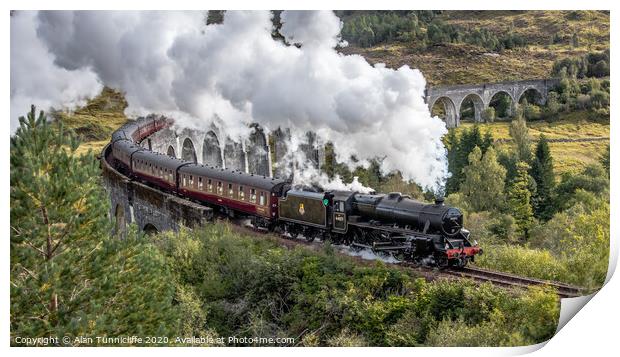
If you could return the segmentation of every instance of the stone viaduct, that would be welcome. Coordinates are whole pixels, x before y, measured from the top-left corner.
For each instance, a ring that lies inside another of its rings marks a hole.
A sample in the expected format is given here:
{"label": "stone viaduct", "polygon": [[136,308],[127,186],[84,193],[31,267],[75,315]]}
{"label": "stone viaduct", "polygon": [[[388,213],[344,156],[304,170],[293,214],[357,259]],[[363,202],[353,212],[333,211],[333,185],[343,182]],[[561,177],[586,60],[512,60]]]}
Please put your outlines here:
{"label": "stone viaduct", "polygon": [[426,91],[426,101],[431,111],[434,106],[439,103],[443,106],[447,127],[455,127],[459,126],[461,120],[460,116],[462,105],[472,100],[474,109],[474,117],[476,122],[482,122],[482,112],[489,107],[490,103],[497,95],[502,94],[508,95],[512,104],[512,111],[514,112],[522,98],[528,91],[533,91],[536,95],[538,104],[542,104],[546,103],[549,90],[559,83],[559,79],[542,79],[538,80],[530,80],[477,84],[473,84],[449,86],[429,87]]}
{"label": "stone viaduct", "polygon": [[167,230],[178,231],[181,226],[192,228],[213,219],[213,213],[212,209],[158,190],[138,182],[131,180],[111,166],[108,158],[110,154],[110,147],[106,146],[101,155],[100,161],[103,173],[103,184],[110,198],[110,210],[109,215],[114,223],[114,233],[121,237],[125,236],[128,225],[133,223],[141,230],[148,233],[152,233]]}

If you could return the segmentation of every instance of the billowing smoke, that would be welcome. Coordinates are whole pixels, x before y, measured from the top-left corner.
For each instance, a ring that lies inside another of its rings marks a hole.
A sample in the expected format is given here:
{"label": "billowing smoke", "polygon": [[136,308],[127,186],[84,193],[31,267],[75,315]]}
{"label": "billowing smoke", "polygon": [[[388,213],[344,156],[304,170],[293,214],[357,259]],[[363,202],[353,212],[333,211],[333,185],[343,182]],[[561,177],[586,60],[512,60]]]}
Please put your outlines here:
{"label": "billowing smoke", "polygon": [[36,12],[16,12],[11,15],[10,48],[10,93],[11,97],[10,110],[10,125],[12,134],[19,125],[18,118],[25,115],[32,103],[41,109],[71,107],[83,104],[86,98],[94,96],[101,91],[102,86],[98,79],[98,75],[87,68],[78,68],[74,70],[69,70],[54,63],[54,56],[48,49],[47,45],[36,34],[38,20]]}
{"label": "billowing smoke", "polygon": [[[404,66],[395,70],[380,64],[372,67],[362,56],[338,54],[336,47],[342,43],[340,37],[341,22],[332,11],[285,11],[281,15],[283,41],[273,39],[272,13],[265,11],[227,11],[222,24],[205,25],[205,12],[66,12],[15,13],[11,21],[11,98],[12,104],[21,105],[28,100],[40,105],[64,105],[81,94],[91,95],[100,88],[101,83],[124,91],[129,102],[128,115],[156,112],[172,116],[183,126],[204,129],[213,124],[233,140],[246,138],[250,133],[248,123],[256,122],[267,130],[290,128],[294,138],[310,130],[316,132],[323,142],[333,141],[337,160],[352,165],[367,164],[370,159],[380,157],[384,174],[399,169],[405,178],[433,190],[440,188],[447,174],[445,150],[440,138],[446,133],[444,122],[431,116],[423,98],[426,81],[418,70]],[[32,63],[14,61],[26,56],[31,47],[44,54]],[[298,155],[289,155],[297,161],[292,167],[303,167],[308,158]],[[310,170],[303,170],[295,177],[322,180],[319,176],[307,177]],[[42,74],[32,68],[51,68],[49,73]]]}

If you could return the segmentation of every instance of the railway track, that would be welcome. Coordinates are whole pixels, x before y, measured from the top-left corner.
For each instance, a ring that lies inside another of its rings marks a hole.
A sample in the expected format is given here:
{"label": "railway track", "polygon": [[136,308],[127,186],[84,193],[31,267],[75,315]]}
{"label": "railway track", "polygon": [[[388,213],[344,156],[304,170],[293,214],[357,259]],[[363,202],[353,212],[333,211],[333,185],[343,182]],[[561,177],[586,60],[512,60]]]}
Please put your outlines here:
{"label": "railway track", "polygon": [[[405,267],[415,269],[428,278],[434,278],[431,276],[449,276],[449,277],[470,279],[477,282],[488,282],[494,285],[509,288],[514,288],[525,289],[531,286],[543,286],[550,287],[556,290],[559,298],[569,298],[582,296],[588,293],[579,287],[557,282],[521,276],[514,274],[484,269],[478,267],[470,266],[463,268],[449,268],[439,269],[422,266],[407,262],[401,262],[395,264]],[[284,237],[280,235],[269,232],[259,232],[262,234],[268,235],[283,242],[284,245],[302,245],[308,247],[313,247],[323,243],[319,241],[309,242],[302,238],[298,239]],[[245,224],[240,220],[231,220],[221,216],[222,220],[231,222],[233,225],[246,232],[258,232]],[[353,258],[359,257],[340,252]]]}
{"label": "railway track", "polygon": [[[470,266],[463,268],[452,268],[440,269],[421,266],[406,262],[401,262],[396,264],[404,267],[416,269],[425,276],[432,279],[435,276],[446,276],[469,279],[479,282],[489,282],[494,285],[504,287],[525,289],[531,286],[546,286],[555,289],[560,298],[571,298],[585,295],[586,293],[582,288],[562,283],[551,281],[520,276],[514,274],[484,269],[477,267]],[[309,247],[313,247],[322,243],[320,242],[309,242],[304,239],[299,239],[287,238],[280,235],[268,232],[260,232],[281,241],[286,245],[301,245]],[[257,233],[257,231],[238,221],[232,220],[233,225],[244,231]],[[353,258],[359,257],[340,252]]]}
{"label": "railway track", "polygon": [[488,282],[498,286],[524,288],[531,286],[547,286],[555,289],[561,298],[569,298],[581,296],[585,293],[582,289],[578,287],[556,282],[519,276],[514,274],[483,269],[476,267],[466,267],[459,269],[450,268],[443,270],[445,274],[452,276],[464,278],[469,278],[475,281]]}

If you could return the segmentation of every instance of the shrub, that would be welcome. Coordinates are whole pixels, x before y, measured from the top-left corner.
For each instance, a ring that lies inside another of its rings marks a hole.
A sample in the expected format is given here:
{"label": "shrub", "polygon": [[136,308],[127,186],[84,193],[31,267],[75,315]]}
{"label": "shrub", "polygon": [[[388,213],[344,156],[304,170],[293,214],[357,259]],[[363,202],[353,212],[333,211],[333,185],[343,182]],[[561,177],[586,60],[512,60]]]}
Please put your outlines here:
{"label": "shrub", "polygon": [[[540,334],[525,334],[521,323],[506,323],[517,318],[524,323],[543,324],[531,327],[532,331],[544,330],[549,321],[535,318],[527,323],[513,311],[528,306],[527,295],[511,295],[490,284],[478,285],[472,282],[439,280],[431,282],[411,276],[411,272],[392,268],[379,262],[371,266],[360,266],[336,254],[329,247],[319,252],[298,248],[289,250],[266,238],[247,237],[231,230],[228,225],[216,224],[192,232],[182,231],[178,235],[160,234],[154,241],[166,256],[166,263],[175,274],[172,280],[177,286],[177,299],[181,313],[180,328],[186,333],[205,336],[300,336],[299,346],[413,346],[439,343],[448,337],[444,331],[449,321],[454,321],[460,335],[447,344],[460,343],[464,345],[523,344],[539,342]],[[191,288],[187,285],[188,280],[194,282]]]}
{"label": "shrub", "polygon": [[514,346],[527,345],[528,343],[520,333],[511,331],[506,328],[505,317],[498,311],[493,316],[491,320],[475,325],[470,325],[461,320],[456,321],[446,320],[442,321],[434,328],[430,332],[427,339],[426,345],[430,346],[453,347],[459,346],[464,347],[483,346],[481,347],[494,346]]}
{"label": "shrub", "polygon": [[494,122],[495,118],[495,108],[491,107],[487,108],[482,112],[482,119],[486,122]]}
{"label": "shrub", "polygon": [[568,269],[561,261],[552,255],[549,251],[537,249],[533,249],[520,246],[497,245],[485,247],[483,254],[477,258],[476,264],[482,267],[508,272],[520,275],[550,280],[568,281]]}

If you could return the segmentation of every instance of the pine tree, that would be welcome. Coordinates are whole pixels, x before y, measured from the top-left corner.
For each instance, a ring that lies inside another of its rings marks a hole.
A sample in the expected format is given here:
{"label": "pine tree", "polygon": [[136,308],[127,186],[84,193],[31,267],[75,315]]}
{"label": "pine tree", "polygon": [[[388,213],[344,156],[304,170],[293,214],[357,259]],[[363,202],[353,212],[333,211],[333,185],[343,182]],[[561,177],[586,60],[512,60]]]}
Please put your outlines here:
{"label": "pine tree", "polygon": [[528,172],[529,170],[529,165],[525,162],[521,161],[516,164],[517,173],[507,192],[507,200],[509,209],[512,216],[514,217],[520,233],[523,238],[527,239],[529,235],[529,231],[533,223],[533,213],[531,203],[530,183],[531,179]]}
{"label": "pine tree", "polygon": [[542,133],[536,147],[535,156],[531,171],[531,175],[536,184],[536,191],[533,197],[534,216],[539,219],[547,220],[551,218],[553,210],[553,192],[555,185],[555,177],[553,169],[553,161],[547,139]]}
{"label": "pine tree", "polygon": [[504,203],[504,183],[506,171],[498,162],[495,151],[492,147],[488,148],[485,154],[476,146],[469,156],[469,164],[464,170],[465,180],[461,186],[461,190],[470,207],[475,211],[491,211],[502,210]]}
{"label": "pine tree", "polygon": [[26,118],[20,117],[20,126],[10,142],[10,215],[11,219],[10,240],[11,268],[11,334],[31,337],[55,335],[114,335],[139,332],[146,333],[170,332],[163,327],[174,326],[176,319],[172,307],[174,289],[159,253],[141,242],[120,241],[110,238],[111,227],[107,217],[108,209],[107,200],[99,178],[100,171],[98,163],[91,154],[76,156],[78,144],[74,136],[63,129],[62,125],[49,123],[43,111],[37,117],[34,105]]}
{"label": "pine tree", "polygon": [[447,181],[446,188],[448,194],[453,193],[458,191],[464,179],[463,168],[468,165],[469,156],[475,147],[480,148],[483,155],[492,144],[493,138],[488,130],[483,137],[481,133],[478,125],[474,125],[471,129],[463,131],[458,139],[453,129],[450,131],[446,139],[446,143],[448,147],[448,159],[449,171],[453,174]]}
{"label": "pine tree", "polygon": [[531,141],[529,137],[527,125],[525,120],[523,117],[519,117],[511,122],[509,132],[515,146],[516,153],[519,160],[525,162],[529,164],[531,161]]}
{"label": "pine tree", "polygon": [[[93,235],[103,230],[106,225],[106,207],[97,200],[96,192],[99,188],[97,177],[98,167],[92,157],[77,157],[73,155],[78,145],[74,137],[65,132],[60,124],[53,128],[42,111],[37,118],[34,105],[26,118],[20,117],[20,127],[11,141],[11,253],[17,264],[12,267],[16,277],[26,278],[24,282],[39,284],[44,288],[37,293],[38,298],[33,308],[47,317],[47,323],[55,323],[58,317],[60,286],[52,282],[60,272],[62,259],[59,255],[89,243]],[[24,289],[33,289],[30,285]]]}

